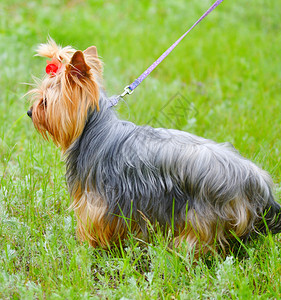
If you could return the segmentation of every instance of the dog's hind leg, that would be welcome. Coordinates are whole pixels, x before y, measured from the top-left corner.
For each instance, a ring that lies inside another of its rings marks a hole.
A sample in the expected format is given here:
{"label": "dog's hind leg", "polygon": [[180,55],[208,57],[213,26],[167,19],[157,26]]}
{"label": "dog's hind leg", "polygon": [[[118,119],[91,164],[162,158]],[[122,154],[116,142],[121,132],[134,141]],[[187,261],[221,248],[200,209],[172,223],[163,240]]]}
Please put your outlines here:
{"label": "dog's hind leg", "polygon": [[205,254],[210,251],[213,252],[219,248],[225,253],[225,248],[229,246],[229,242],[235,241],[237,237],[242,240],[253,230],[253,218],[246,204],[247,202],[242,203],[241,199],[235,199],[228,202],[219,209],[215,209],[210,206],[204,213],[199,214],[193,209],[188,210],[184,226],[180,233],[175,239],[175,246],[177,247],[186,242],[190,250],[194,251],[195,256],[199,256],[201,254]]}

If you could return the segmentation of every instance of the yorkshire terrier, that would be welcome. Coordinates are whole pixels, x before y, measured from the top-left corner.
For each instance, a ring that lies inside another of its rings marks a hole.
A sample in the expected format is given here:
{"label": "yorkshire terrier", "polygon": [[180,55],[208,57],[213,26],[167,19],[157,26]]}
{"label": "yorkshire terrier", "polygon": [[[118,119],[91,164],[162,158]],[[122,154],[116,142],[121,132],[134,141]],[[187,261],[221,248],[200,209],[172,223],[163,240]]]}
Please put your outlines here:
{"label": "yorkshire terrier", "polygon": [[47,44],[41,44],[37,51],[39,56],[51,58],[47,63],[46,74],[32,91],[32,105],[27,114],[32,120],[35,127],[45,139],[51,137],[55,144],[61,148],[66,160],[66,177],[69,191],[73,200],[71,206],[74,210],[77,218],[77,233],[81,240],[87,241],[94,247],[99,246],[107,248],[124,240],[130,233],[148,235],[148,224],[173,232],[174,243],[177,247],[184,242],[198,253],[206,253],[209,249],[225,248],[235,240],[247,241],[248,237],[260,233],[277,233],[281,231],[281,208],[272,195],[272,181],[268,174],[250,161],[240,156],[235,149],[227,144],[219,144],[183,131],[136,125],[119,119],[111,103],[115,99],[107,97],[102,84],[102,65],[94,45],[83,51],[77,51],[70,46],[63,48],[50,39]]}

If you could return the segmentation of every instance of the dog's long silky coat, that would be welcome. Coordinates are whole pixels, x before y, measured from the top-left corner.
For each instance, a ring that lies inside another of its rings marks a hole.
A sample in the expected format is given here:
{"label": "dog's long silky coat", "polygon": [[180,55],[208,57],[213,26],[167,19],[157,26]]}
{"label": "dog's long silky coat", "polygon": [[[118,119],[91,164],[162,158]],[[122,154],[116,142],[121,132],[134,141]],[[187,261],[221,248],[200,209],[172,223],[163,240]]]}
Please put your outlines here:
{"label": "dog's long silky coat", "polygon": [[234,148],[226,144],[220,144],[182,131],[152,128],[148,126],[138,126],[130,122],[120,120],[110,105],[111,101],[106,95],[102,86],[102,66],[94,46],[83,51],[76,51],[70,47],[61,48],[51,40],[46,44],[41,45],[38,51],[39,55],[58,60],[63,65],[57,72],[46,75],[33,92],[34,103],[28,113],[38,131],[46,138],[49,134],[56,144],[60,146],[65,154],[67,171],[66,176],[69,189],[73,202],[71,206],[76,213],[78,225],[78,233],[82,240],[87,240],[92,245],[106,247],[113,243],[126,238],[128,231],[146,234],[147,220],[153,225],[158,223],[162,229],[174,229],[175,244],[179,245],[184,241],[197,252],[205,253],[218,245],[223,248],[232,240],[238,237],[243,240],[253,233],[259,232],[267,233],[267,229],[273,233],[281,232],[280,205],[274,201],[271,190],[272,182],[269,175],[250,161],[240,156]]}

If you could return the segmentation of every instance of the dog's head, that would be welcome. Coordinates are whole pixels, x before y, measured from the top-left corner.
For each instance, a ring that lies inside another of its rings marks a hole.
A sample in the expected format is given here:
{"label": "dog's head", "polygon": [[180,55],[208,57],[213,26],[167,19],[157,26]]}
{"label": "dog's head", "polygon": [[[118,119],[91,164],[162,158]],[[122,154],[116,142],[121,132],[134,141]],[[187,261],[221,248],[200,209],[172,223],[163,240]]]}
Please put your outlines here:
{"label": "dog's head", "polygon": [[39,56],[50,58],[51,60],[47,61],[46,74],[43,79],[36,81],[36,88],[30,91],[32,98],[32,105],[27,113],[32,120],[35,127],[42,135],[46,140],[50,136],[58,146],[59,145],[64,152],[82,132],[89,112],[99,109],[99,89],[102,79],[102,64],[98,57],[97,51],[95,46],[90,47],[84,51],[77,51],[70,47],[63,48],[59,46],[50,38],[47,44],[41,44],[37,51]]}

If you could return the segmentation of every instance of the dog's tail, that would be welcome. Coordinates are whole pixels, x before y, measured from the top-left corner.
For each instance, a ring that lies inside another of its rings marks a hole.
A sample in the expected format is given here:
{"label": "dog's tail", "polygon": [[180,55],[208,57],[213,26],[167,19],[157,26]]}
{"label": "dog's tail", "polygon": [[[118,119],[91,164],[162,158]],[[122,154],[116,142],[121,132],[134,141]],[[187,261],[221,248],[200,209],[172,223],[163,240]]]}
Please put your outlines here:
{"label": "dog's tail", "polygon": [[263,234],[268,234],[268,232],[272,232],[270,233],[275,234],[281,232],[281,208],[280,204],[275,201],[272,195],[270,195],[269,201],[264,209],[263,214],[263,216],[255,226],[257,231]]}

